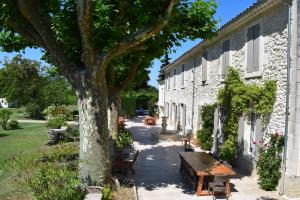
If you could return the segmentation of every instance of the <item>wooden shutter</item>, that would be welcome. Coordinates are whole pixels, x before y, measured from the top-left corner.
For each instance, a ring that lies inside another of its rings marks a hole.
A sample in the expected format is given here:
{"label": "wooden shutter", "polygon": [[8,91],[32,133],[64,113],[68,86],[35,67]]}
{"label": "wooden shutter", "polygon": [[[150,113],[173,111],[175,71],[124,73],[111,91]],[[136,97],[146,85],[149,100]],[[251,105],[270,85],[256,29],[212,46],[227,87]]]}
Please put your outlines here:
{"label": "wooden shutter", "polygon": [[262,145],[263,136],[264,132],[264,129],[261,117],[259,115],[256,117],[255,128],[255,139],[256,143],[255,154],[255,161],[258,158],[259,154],[259,147],[263,146]]}
{"label": "wooden shutter", "polygon": [[174,69],[173,74],[173,88],[177,87],[176,86],[176,69]]}
{"label": "wooden shutter", "polygon": [[259,45],[260,47],[259,43],[260,29],[260,24],[256,24],[253,28],[253,71],[259,71],[259,55],[260,53],[259,48],[260,50]]}
{"label": "wooden shutter", "polygon": [[224,77],[226,73],[226,70],[229,65],[229,58],[230,44],[230,40],[227,40],[223,42],[222,45],[222,70],[221,75]]}
{"label": "wooden shutter", "polygon": [[245,119],[243,116],[239,118],[238,127],[238,152],[240,153],[244,153],[242,152],[247,151],[244,147],[244,140],[245,124]]}
{"label": "wooden shutter", "polygon": [[253,45],[253,27],[249,27],[251,28],[248,28],[247,37],[247,72],[249,73],[253,72],[253,50],[254,52]]}
{"label": "wooden shutter", "polygon": [[202,54],[202,80],[203,82],[207,81],[207,51],[204,51]]}
{"label": "wooden shutter", "polygon": [[181,85],[184,86],[184,76],[185,70],[185,66],[186,65],[182,64],[181,69]]}

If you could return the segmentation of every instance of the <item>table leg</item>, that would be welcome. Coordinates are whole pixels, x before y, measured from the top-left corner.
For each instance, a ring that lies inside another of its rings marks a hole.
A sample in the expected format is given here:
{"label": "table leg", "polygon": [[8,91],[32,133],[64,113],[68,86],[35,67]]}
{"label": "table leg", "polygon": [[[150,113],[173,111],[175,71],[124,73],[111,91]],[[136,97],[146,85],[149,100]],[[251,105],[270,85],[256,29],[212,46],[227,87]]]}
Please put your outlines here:
{"label": "table leg", "polygon": [[226,196],[229,197],[231,193],[229,180],[227,180],[226,183]]}
{"label": "table leg", "polygon": [[202,189],[204,177],[203,175],[200,175],[198,181],[197,192],[196,193],[199,197],[201,195],[202,191]]}

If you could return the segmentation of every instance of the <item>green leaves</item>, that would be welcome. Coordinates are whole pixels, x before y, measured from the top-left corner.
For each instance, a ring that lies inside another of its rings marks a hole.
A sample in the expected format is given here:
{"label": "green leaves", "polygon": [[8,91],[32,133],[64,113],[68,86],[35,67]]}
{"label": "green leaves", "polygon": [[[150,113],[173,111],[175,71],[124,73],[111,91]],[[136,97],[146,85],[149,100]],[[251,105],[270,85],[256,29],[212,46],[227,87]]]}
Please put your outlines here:
{"label": "green leaves", "polygon": [[225,82],[225,87],[219,90],[218,98],[218,102],[224,109],[226,117],[224,124],[223,130],[224,134],[226,140],[222,148],[220,155],[221,158],[230,161],[234,159],[236,154],[237,147],[238,125],[239,117],[246,113],[253,112],[257,114],[260,114],[264,117],[268,115],[272,112],[273,108],[276,98],[276,82],[271,80],[267,81],[261,86],[254,84],[247,84],[242,81],[240,77],[239,71],[231,67],[230,66]]}
{"label": "green leaves", "polygon": [[281,174],[280,170],[282,158],[281,160],[281,154],[283,149],[284,143],[284,137],[276,133],[270,135],[270,141],[263,146],[265,147],[260,148],[259,152],[260,152],[256,167],[257,168],[257,172],[259,176],[259,184],[263,190],[271,191],[276,190]]}

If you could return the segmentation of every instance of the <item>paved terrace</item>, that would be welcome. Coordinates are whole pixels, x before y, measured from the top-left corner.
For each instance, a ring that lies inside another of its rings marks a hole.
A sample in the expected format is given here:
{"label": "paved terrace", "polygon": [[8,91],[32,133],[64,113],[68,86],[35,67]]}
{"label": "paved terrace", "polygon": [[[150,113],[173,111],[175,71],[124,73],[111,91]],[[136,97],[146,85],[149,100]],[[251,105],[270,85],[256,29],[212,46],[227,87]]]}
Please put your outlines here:
{"label": "paved terrace", "polygon": [[[178,153],[184,150],[180,141],[176,135],[161,135],[159,134],[161,130],[160,126],[148,127],[144,127],[142,119],[144,119],[140,117],[126,123],[126,127],[133,133],[135,150],[136,149],[140,151],[139,157],[134,168],[135,168],[136,173],[134,177],[138,191],[139,200],[199,200],[212,199],[212,197],[205,196],[203,197],[196,196],[193,191],[190,190],[181,182],[179,173],[180,161]],[[276,192],[267,192],[260,189],[257,184],[257,179],[254,177],[244,176],[238,173],[238,176],[231,180],[232,196],[228,199],[237,200],[272,200],[281,199]],[[217,197],[217,199],[225,199],[225,197]],[[201,151],[200,149],[196,149],[197,151]]]}

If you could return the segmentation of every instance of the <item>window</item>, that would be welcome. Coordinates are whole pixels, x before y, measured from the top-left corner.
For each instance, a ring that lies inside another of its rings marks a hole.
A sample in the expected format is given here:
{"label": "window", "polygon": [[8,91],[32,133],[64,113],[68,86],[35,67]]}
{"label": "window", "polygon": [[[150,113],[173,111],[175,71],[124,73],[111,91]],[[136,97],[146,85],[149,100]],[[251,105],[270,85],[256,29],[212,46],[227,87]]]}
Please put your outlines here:
{"label": "window", "polygon": [[230,49],[230,40],[227,40],[222,43],[222,66],[221,77],[223,77],[224,78],[226,74],[226,71],[229,65],[229,61],[230,55],[229,57]]}
{"label": "window", "polygon": [[173,74],[173,87],[175,90],[176,84],[176,69],[174,69]]}
{"label": "window", "polygon": [[184,78],[185,65],[183,63],[181,66],[181,85],[184,86],[184,83],[185,79],[184,81],[185,76]]}
{"label": "window", "polygon": [[257,72],[259,71],[259,67],[260,61],[259,57],[260,53],[259,43],[260,29],[260,24],[257,24],[253,26],[249,28],[248,27],[247,36],[247,71],[248,73]]}
{"label": "window", "polygon": [[207,59],[208,55],[207,51],[204,51],[202,54],[202,82],[206,82],[207,80]]}

